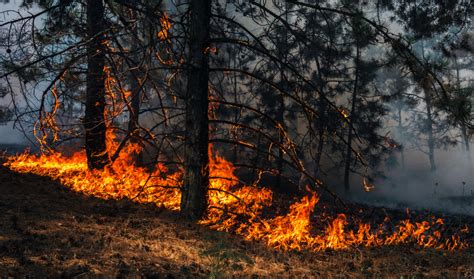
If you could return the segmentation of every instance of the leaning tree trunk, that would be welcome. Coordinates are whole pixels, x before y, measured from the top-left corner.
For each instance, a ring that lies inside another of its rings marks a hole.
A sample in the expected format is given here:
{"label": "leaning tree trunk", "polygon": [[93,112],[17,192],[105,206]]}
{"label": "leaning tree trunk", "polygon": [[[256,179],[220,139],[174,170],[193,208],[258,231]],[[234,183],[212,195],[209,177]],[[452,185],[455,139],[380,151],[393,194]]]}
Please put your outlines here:
{"label": "leaning tree trunk", "polygon": [[359,66],[360,50],[358,45],[356,46],[355,69],[355,76],[353,92],[352,96],[352,100],[351,109],[348,121],[349,122],[347,144],[345,157],[344,180],[344,187],[347,194],[350,189],[350,166],[352,159],[352,147],[353,135],[354,121],[356,117],[356,104],[358,91],[359,71]]}
{"label": "leaning tree trunk", "polygon": [[105,114],[105,84],[104,86],[105,76],[104,70],[105,62],[105,50],[102,44],[105,39],[104,30],[104,4],[102,0],[87,0],[87,33],[90,40],[87,46],[87,57],[88,61],[87,82],[84,124],[85,132],[85,147],[87,156],[87,160],[89,169],[102,169],[110,162],[106,147],[106,126],[104,112]]}
{"label": "leaning tree trunk", "polygon": [[192,0],[190,5],[191,11],[191,15],[189,45],[187,77],[187,86],[185,102],[186,106],[185,127],[184,162],[184,183],[182,191],[181,206],[181,211],[183,215],[189,219],[194,220],[200,219],[205,213],[207,208],[207,194],[209,183],[209,163],[208,148],[209,144],[208,115],[208,106],[209,54],[209,37],[211,6],[211,0]]}

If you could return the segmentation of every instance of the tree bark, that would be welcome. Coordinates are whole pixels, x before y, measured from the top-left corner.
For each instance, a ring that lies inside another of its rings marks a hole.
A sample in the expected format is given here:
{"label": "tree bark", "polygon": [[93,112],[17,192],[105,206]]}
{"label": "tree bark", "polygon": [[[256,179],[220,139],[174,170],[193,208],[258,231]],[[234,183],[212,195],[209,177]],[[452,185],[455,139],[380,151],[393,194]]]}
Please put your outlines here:
{"label": "tree bark", "polygon": [[[432,173],[436,170],[435,157],[435,142],[433,131],[433,126],[432,103],[432,85],[430,84],[428,75],[425,73],[423,78],[421,82],[421,85],[423,89],[425,94],[425,98],[424,98],[426,106],[427,119],[426,126],[428,137],[428,154],[430,165],[430,169]],[[424,60],[426,60],[425,55],[424,41],[421,41],[421,54]]]}
{"label": "tree bark", "polygon": [[[284,157],[284,150],[279,146],[278,153],[277,164],[276,168],[277,174],[276,189],[282,189],[283,185],[282,184],[283,167]],[[283,95],[278,95],[278,106],[275,119],[282,127],[280,128],[284,129],[285,125],[285,113],[286,109],[285,102]],[[287,53],[288,49],[287,40],[288,42],[288,34],[286,29],[284,29],[284,37],[282,49],[283,49],[282,57],[283,63],[287,64],[288,57]],[[285,75],[285,70],[282,64],[280,71],[280,81],[284,84],[283,88],[287,89],[287,81]],[[281,147],[284,143],[284,136],[283,132],[279,128],[278,135],[278,141]],[[285,21],[288,22],[288,3],[285,3]]]}
{"label": "tree bark", "polygon": [[314,160],[314,177],[318,177],[321,172],[321,160],[325,142],[324,139],[325,130],[326,130],[327,121],[326,117],[327,103],[325,99],[324,88],[326,86],[321,83],[323,82],[322,69],[318,58],[316,58],[316,65],[318,73],[319,81],[318,80],[319,86],[319,93],[320,95],[318,101],[318,111],[319,115],[318,120],[316,126],[318,133],[318,141],[316,149],[316,156]]}
{"label": "tree bark", "polygon": [[354,120],[356,116],[356,104],[358,91],[359,71],[359,66],[360,50],[358,45],[356,46],[355,69],[355,75],[354,86],[352,96],[352,101],[350,114],[349,119],[347,145],[345,158],[344,179],[344,187],[347,194],[350,189],[350,166],[352,158],[352,146],[353,134]]}
{"label": "tree bark", "polygon": [[209,37],[211,6],[211,0],[192,0],[190,5],[191,13],[190,31],[187,76],[187,86],[185,102],[186,106],[185,127],[184,164],[184,182],[181,201],[181,213],[187,218],[191,220],[197,220],[203,217],[207,208],[207,194],[209,183],[209,162],[208,149],[209,145],[208,114],[208,91],[209,69]]}
{"label": "tree bark", "polygon": [[[402,114],[402,110],[400,106],[398,109],[398,132],[399,136],[401,136],[403,132]],[[405,159],[404,150],[404,146],[402,146],[400,150],[401,162],[402,171],[403,170],[405,170]]]}
{"label": "tree bark", "polygon": [[425,94],[426,111],[427,115],[427,124],[426,122],[427,127],[428,139],[428,153],[430,165],[430,169],[433,173],[436,169],[435,158],[435,147],[433,131],[433,123],[431,107],[432,106],[431,97],[432,99],[431,93],[431,89],[428,87],[431,85],[428,85],[424,88]]}
{"label": "tree bark", "polygon": [[87,0],[87,33],[90,41],[87,47],[87,59],[88,63],[87,78],[86,98],[84,123],[85,133],[85,147],[87,156],[87,160],[89,169],[103,169],[110,161],[106,147],[106,126],[104,112],[105,114],[105,84],[104,86],[105,76],[104,70],[105,62],[105,50],[103,44],[105,39],[104,28],[104,4],[102,0]]}
{"label": "tree bark", "polygon": [[[283,150],[280,146],[278,150],[277,167],[276,166],[277,175],[276,188],[281,189],[282,189],[283,185],[282,184],[283,164],[284,158],[284,152]],[[277,110],[276,119],[275,119],[278,123],[282,125],[281,129],[285,127],[284,123],[285,105],[283,96],[279,96],[278,99],[278,104],[279,106]],[[284,145],[284,136],[283,132],[279,128],[278,135],[278,141],[280,145]],[[282,73],[282,81],[283,79],[283,71]]]}
{"label": "tree bark", "polygon": [[[471,160],[470,151],[470,147],[469,136],[467,132],[467,128],[465,124],[463,123],[460,124],[461,128],[461,133],[465,149],[466,153],[466,157],[467,156],[469,160]],[[457,90],[461,90],[460,68],[457,61],[457,57],[455,57],[454,60],[455,65],[456,69],[456,73],[457,85],[456,83]]]}
{"label": "tree bark", "polygon": [[[141,73],[139,69],[139,61],[138,52],[140,46],[138,42],[138,34],[139,22],[135,11],[131,9],[130,12],[130,20],[135,22],[131,28],[130,41],[131,60],[132,60],[129,71],[129,80],[131,95],[131,99],[129,109],[129,114],[128,131],[131,136],[131,143],[138,144],[139,142],[138,138],[139,136],[139,117],[141,94],[142,89],[139,80]],[[134,163],[138,165],[142,165],[143,163],[141,152],[138,152],[138,154],[132,154]]]}

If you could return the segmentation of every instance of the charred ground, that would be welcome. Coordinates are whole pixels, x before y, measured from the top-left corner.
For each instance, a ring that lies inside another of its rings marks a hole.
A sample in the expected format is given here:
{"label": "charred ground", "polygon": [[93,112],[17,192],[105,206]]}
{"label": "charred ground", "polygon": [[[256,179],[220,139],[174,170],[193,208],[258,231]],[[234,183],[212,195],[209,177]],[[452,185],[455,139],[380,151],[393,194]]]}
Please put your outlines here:
{"label": "charred ground", "polygon": [[[140,276],[146,278],[253,276],[272,277],[334,277],[389,276],[398,277],[405,275],[432,277],[470,277],[474,271],[474,251],[471,244],[467,250],[451,252],[405,246],[370,248],[357,248],[341,251],[327,251],[318,253],[277,251],[259,243],[245,241],[238,237],[210,230],[204,227],[182,221],[179,215],[150,205],[136,204],[126,201],[106,201],[81,195],[48,178],[34,175],[15,173],[4,167],[0,168],[0,207],[2,211],[0,233],[0,273],[4,276],[90,277],[98,275],[113,276]],[[365,218],[383,218],[378,216],[390,215],[393,219],[406,217],[406,213],[352,205],[348,210],[370,212]],[[448,224],[474,224],[474,218],[462,216],[443,216]]]}

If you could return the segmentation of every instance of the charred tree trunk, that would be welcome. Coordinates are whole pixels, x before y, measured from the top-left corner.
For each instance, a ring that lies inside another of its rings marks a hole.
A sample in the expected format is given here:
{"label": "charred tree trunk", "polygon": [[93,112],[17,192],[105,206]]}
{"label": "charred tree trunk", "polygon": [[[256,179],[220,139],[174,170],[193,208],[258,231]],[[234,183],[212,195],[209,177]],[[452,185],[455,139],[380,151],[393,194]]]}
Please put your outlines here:
{"label": "charred tree trunk", "polygon": [[318,177],[321,171],[320,168],[321,159],[324,146],[324,135],[325,131],[326,115],[326,102],[321,96],[319,102],[318,107],[319,107],[318,111],[320,114],[318,121],[317,127],[318,131],[318,141],[315,160],[315,171],[314,173],[315,177]]}
{"label": "charred tree trunk", "polygon": [[[136,22],[131,26],[130,42],[131,60],[129,72],[129,80],[131,95],[131,99],[130,101],[129,112],[128,133],[130,134],[132,143],[137,144],[139,143],[139,117],[141,94],[142,89],[139,81],[140,75],[138,51],[139,51],[138,34],[138,28],[139,22],[137,18],[136,12],[134,10],[130,10],[130,20]],[[134,162],[138,165],[142,165],[142,161],[141,152],[138,152],[138,154],[133,154]]]}
{"label": "charred tree trunk", "polygon": [[[237,76],[237,72],[233,72],[233,91],[234,103],[237,104],[238,102],[238,89],[237,91],[238,84],[237,86],[238,81]],[[233,145],[233,162],[236,163],[238,159],[238,152],[237,145]],[[236,109],[235,111],[234,118],[234,123],[239,123],[240,119],[240,109]],[[237,53],[232,53],[233,59],[233,67],[237,69]]]}
{"label": "charred tree trunk", "polygon": [[[402,110],[400,106],[398,109],[398,132],[399,136],[401,136],[403,131],[402,114]],[[404,147],[402,146],[400,150],[401,161],[401,165],[403,170],[405,169],[405,162]]]}
{"label": "charred tree trunk", "polygon": [[209,165],[208,148],[209,144],[208,115],[208,104],[209,56],[209,37],[211,6],[211,0],[192,0],[190,5],[191,13],[190,31],[187,76],[186,104],[184,158],[184,182],[181,201],[181,212],[187,218],[193,220],[198,220],[205,214],[207,207],[207,194],[209,183]]}
{"label": "charred tree trunk", "polygon": [[352,159],[352,147],[353,135],[354,121],[356,117],[356,104],[358,91],[359,71],[359,66],[360,50],[358,45],[356,46],[355,69],[355,75],[353,91],[352,96],[352,100],[351,109],[348,121],[348,130],[347,145],[345,157],[344,180],[344,187],[347,194],[350,189],[350,167]]}
{"label": "charred tree trunk", "polygon": [[[470,149],[469,135],[468,134],[466,125],[463,121],[460,125],[461,129],[461,134],[465,149],[468,159],[471,160]],[[455,66],[456,68],[457,90],[461,90],[461,86],[460,71],[459,65],[457,59],[457,57],[455,57],[454,60]]]}
{"label": "charred tree trunk", "polygon": [[467,155],[470,159],[470,147],[469,136],[468,134],[466,125],[462,124],[461,127],[462,138],[463,138],[465,150],[467,154]]}
{"label": "charred tree trunk", "polygon": [[[281,147],[284,143],[284,132],[280,129],[285,129],[285,110],[286,110],[284,97],[280,94],[278,98],[278,107],[276,111],[276,115],[275,119],[281,126],[278,131],[278,141],[279,145],[276,170],[277,174],[276,189],[282,189],[282,179],[283,169],[284,155],[284,151]],[[283,51],[282,56],[282,61],[286,64],[288,59],[287,56],[288,47],[287,43],[288,39],[288,34],[286,29],[284,29]],[[288,89],[287,82],[283,65],[281,65],[280,72],[280,81],[284,84],[283,88]],[[285,7],[285,21],[288,22],[288,5],[286,2]]]}
{"label": "charred tree trunk", "polygon": [[284,143],[284,136],[283,131],[280,130],[285,128],[284,127],[284,119],[285,107],[284,100],[283,96],[280,96],[278,102],[279,106],[277,110],[276,120],[281,126],[280,128],[279,126],[278,137],[278,141],[280,145],[279,150],[278,148],[277,169],[277,179],[276,186],[278,189],[282,189],[282,178],[283,170],[284,152],[282,148],[281,147]]}
{"label": "charred tree trunk", "polygon": [[427,119],[426,126],[427,124],[428,144],[428,153],[430,164],[430,169],[432,172],[436,170],[435,157],[435,148],[433,130],[433,124],[432,113],[431,108],[432,110],[431,90],[428,85],[424,88],[425,94],[425,99],[426,107]]}
{"label": "charred tree trunk", "polygon": [[325,99],[324,89],[325,85],[322,84],[323,81],[322,70],[318,57],[316,60],[316,65],[318,73],[319,81],[318,80],[319,86],[319,93],[320,95],[318,101],[318,111],[319,115],[316,130],[317,128],[318,134],[318,142],[316,148],[316,155],[314,159],[315,161],[314,173],[314,177],[318,177],[321,172],[321,159],[324,146],[324,136],[326,128],[326,121],[327,123],[326,117],[327,103]]}
{"label": "charred tree trunk", "polygon": [[85,132],[85,146],[88,164],[89,169],[103,169],[110,161],[107,151],[106,144],[106,126],[104,112],[105,114],[105,84],[104,86],[105,76],[104,70],[105,62],[105,50],[103,44],[105,39],[104,30],[104,5],[103,1],[87,0],[87,32],[90,39],[87,48],[87,58],[88,64],[87,79],[86,98],[84,124]]}
{"label": "charred tree trunk", "polygon": [[[428,74],[424,72],[421,82],[421,86],[424,91],[425,96],[424,100],[426,105],[426,115],[427,113],[426,129],[428,137],[428,154],[430,165],[430,169],[433,173],[436,169],[435,158],[435,147],[433,131],[433,126],[432,103],[432,84],[430,83],[430,79]],[[426,60],[425,54],[424,41],[421,41],[421,54],[424,60]]]}

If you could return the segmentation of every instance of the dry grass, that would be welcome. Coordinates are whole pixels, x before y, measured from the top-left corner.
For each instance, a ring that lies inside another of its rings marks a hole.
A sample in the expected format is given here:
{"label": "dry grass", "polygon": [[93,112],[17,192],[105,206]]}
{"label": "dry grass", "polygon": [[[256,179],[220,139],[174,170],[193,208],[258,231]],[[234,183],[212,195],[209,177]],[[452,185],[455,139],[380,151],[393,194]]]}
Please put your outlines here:
{"label": "dry grass", "polygon": [[344,251],[329,251],[317,253],[276,251],[260,243],[248,242],[229,234],[210,230],[204,227],[182,221],[176,213],[169,212],[151,205],[139,205],[124,201],[105,201],[73,193],[49,178],[14,173],[2,167],[0,173],[0,277],[52,277],[79,278],[102,277],[142,278],[207,277],[219,278],[234,277],[264,277],[325,278],[368,277],[397,278],[401,276],[471,278],[474,273],[474,251],[472,247],[465,251],[448,253],[440,251],[410,247],[361,248]]}

